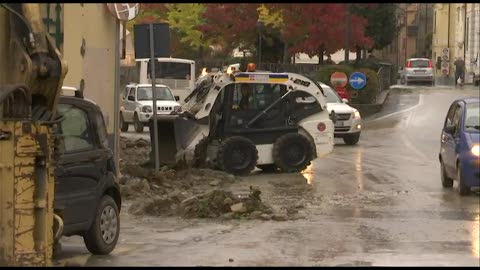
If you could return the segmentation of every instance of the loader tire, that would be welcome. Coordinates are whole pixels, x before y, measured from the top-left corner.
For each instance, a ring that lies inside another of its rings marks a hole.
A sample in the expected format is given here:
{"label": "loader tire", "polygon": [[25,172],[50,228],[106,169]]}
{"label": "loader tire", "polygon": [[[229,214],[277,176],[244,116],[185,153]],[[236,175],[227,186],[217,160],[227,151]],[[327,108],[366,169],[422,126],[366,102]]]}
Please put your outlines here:
{"label": "loader tire", "polygon": [[108,195],[104,195],[101,199],[95,214],[95,218],[89,230],[83,236],[85,245],[90,252],[95,255],[108,255],[115,247],[119,238],[120,228],[120,223],[118,206],[112,197]]}
{"label": "loader tire", "polygon": [[217,153],[217,161],[220,169],[228,173],[235,175],[246,175],[250,173],[255,167],[258,159],[258,152],[254,143],[248,139],[244,137],[239,136],[236,136],[225,139],[221,144]]}
{"label": "loader tire", "polygon": [[275,141],[273,148],[273,158],[276,166],[283,172],[291,173],[294,172],[299,172],[305,169],[310,165],[313,158],[313,149],[311,144],[309,140],[304,136],[300,134],[296,133],[290,133],[282,136]]}

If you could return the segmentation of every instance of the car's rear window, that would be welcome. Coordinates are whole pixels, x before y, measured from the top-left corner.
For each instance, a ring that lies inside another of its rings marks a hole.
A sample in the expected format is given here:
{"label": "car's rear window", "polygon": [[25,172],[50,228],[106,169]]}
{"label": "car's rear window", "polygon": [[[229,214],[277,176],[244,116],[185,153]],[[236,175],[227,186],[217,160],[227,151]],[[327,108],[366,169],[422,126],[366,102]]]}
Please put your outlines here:
{"label": "car's rear window", "polygon": [[409,60],[410,64],[409,67],[416,68],[425,68],[429,67],[429,60]]}

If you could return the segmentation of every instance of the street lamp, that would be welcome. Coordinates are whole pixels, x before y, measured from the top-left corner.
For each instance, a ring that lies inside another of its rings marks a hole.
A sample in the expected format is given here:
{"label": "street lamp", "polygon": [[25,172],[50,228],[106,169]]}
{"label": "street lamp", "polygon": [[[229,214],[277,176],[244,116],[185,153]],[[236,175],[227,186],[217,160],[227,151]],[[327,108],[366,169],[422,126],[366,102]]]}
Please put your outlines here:
{"label": "street lamp", "polygon": [[258,19],[257,22],[256,26],[258,30],[258,40],[259,38],[258,45],[258,53],[257,51],[258,57],[258,65],[260,65],[261,61],[262,39],[261,34],[262,36],[262,30],[264,26],[264,22],[260,19]]}

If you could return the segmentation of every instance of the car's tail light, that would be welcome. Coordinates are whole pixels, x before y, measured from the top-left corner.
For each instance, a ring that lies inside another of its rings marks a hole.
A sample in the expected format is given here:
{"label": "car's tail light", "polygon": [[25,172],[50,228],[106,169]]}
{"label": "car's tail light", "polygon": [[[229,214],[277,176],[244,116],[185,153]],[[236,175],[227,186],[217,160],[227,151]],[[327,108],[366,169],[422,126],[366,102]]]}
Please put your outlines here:
{"label": "car's tail light", "polygon": [[430,59],[428,67],[431,68],[433,68],[433,65],[431,60]]}
{"label": "car's tail light", "polygon": [[326,127],[325,123],[322,122],[317,125],[317,129],[321,132],[325,131]]}
{"label": "car's tail light", "polygon": [[407,68],[411,68],[411,61],[407,61]]}

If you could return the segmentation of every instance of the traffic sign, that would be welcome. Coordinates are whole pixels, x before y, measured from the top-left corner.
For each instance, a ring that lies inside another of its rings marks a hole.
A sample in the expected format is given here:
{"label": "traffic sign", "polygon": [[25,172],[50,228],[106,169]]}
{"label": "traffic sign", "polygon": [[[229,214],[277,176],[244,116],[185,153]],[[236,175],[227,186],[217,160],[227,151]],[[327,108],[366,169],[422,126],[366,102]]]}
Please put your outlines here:
{"label": "traffic sign", "polygon": [[330,81],[332,86],[335,87],[344,87],[346,86],[348,82],[348,78],[346,74],[342,72],[334,72],[331,76]]}
{"label": "traffic sign", "polygon": [[355,73],[351,74],[349,82],[352,88],[359,90],[365,87],[367,79],[365,75],[366,74],[364,74],[360,72],[353,72]]}

